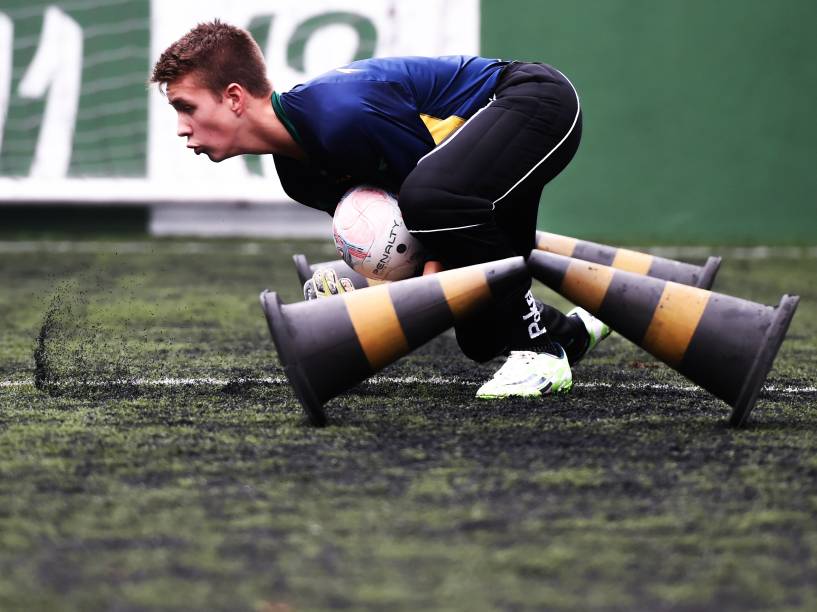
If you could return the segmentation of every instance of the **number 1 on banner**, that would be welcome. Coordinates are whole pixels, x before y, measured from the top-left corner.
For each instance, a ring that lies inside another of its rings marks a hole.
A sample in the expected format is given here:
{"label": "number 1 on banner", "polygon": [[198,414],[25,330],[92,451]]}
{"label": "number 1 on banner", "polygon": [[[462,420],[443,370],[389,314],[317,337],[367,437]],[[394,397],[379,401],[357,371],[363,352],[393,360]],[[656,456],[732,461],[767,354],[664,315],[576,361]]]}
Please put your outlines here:
{"label": "number 1 on banner", "polygon": [[66,175],[70,164],[74,131],[81,86],[83,41],[81,28],[74,20],[57,7],[51,6],[45,11],[43,27],[37,50],[19,85],[18,92],[21,97],[31,99],[43,97],[48,92],[42,123],[30,172],[30,177],[47,178],[60,178]]}

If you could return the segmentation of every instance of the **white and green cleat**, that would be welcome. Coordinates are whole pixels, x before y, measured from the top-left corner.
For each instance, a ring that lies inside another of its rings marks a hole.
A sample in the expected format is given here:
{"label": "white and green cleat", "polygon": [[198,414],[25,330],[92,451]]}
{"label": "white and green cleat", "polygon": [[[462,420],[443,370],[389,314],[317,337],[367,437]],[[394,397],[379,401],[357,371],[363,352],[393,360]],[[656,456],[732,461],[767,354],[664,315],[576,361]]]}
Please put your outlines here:
{"label": "white and green cleat", "polygon": [[589,342],[583,353],[573,362],[576,363],[583,358],[605,338],[609,336],[611,332],[611,328],[584,309],[579,307],[576,307],[567,313],[568,317],[574,316],[581,320],[589,336]]}
{"label": "white and green cleat", "polygon": [[537,397],[554,393],[566,393],[572,388],[572,375],[566,354],[560,345],[556,345],[560,351],[560,355],[527,351],[512,351],[506,361],[493,377],[478,389],[476,397],[482,399],[492,399],[514,397]]}

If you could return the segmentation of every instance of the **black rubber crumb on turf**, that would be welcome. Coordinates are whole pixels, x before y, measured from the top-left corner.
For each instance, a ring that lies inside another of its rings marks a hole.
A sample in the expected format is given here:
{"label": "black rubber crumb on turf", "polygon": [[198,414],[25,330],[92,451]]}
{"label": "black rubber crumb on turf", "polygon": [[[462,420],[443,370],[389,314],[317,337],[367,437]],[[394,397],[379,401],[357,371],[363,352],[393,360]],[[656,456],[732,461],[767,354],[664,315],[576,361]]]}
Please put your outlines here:
{"label": "black rubber crumb on turf", "polygon": [[69,284],[63,283],[57,289],[45,313],[36,341],[36,347],[33,354],[34,364],[34,384],[37,389],[52,395],[58,386],[57,375],[52,357],[53,351],[52,343],[60,328],[60,323],[59,319],[70,315],[70,305],[65,304],[61,296],[69,290]]}
{"label": "black rubber crumb on turf", "polygon": [[53,332],[54,324],[53,313],[56,307],[57,301],[57,296],[55,296],[45,315],[36,340],[36,347],[33,354],[34,364],[34,383],[36,388],[41,391],[47,391],[52,382],[52,372],[49,361],[48,343]]}
{"label": "black rubber crumb on turf", "polygon": [[141,393],[137,375],[127,356],[127,347],[124,337],[111,336],[110,332],[84,321],[82,316],[88,298],[71,283],[62,283],[56,290],[44,315],[37,338],[33,355],[35,388],[51,396],[69,396],[82,399],[133,398]]}
{"label": "black rubber crumb on turf", "polygon": [[235,397],[243,397],[248,396],[261,388],[269,385],[263,381],[259,381],[256,377],[253,371],[239,368],[233,368],[227,381],[220,389],[222,394]]}

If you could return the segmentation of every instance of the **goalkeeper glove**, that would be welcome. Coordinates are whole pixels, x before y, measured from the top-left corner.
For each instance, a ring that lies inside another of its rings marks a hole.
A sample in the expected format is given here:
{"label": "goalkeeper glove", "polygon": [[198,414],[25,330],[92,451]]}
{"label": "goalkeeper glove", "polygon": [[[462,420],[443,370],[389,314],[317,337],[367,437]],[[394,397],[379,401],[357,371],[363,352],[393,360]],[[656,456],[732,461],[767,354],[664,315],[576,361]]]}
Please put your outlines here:
{"label": "goalkeeper glove", "polygon": [[353,291],[354,287],[351,280],[345,277],[339,277],[334,269],[330,268],[323,268],[315,271],[312,277],[304,285],[304,300],[310,300],[324,298]]}

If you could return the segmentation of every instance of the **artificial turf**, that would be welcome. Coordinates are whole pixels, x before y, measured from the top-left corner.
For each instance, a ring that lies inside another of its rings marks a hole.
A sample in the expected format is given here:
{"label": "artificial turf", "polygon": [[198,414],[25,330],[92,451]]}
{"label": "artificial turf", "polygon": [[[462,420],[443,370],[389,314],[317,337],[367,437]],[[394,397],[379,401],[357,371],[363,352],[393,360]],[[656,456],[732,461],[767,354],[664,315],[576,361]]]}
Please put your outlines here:
{"label": "artificial turf", "polygon": [[[329,404],[330,427],[308,427],[277,360],[258,301],[259,290],[270,287],[292,302],[301,294],[289,255],[303,251],[315,262],[333,257],[326,243],[135,240],[122,242],[0,242],[0,542],[0,609],[223,610],[582,610],[817,609],[817,260],[808,249],[760,258],[731,258],[727,249],[714,290],[772,305],[784,292],[801,294],[801,304],[747,429],[728,429],[729,408],[622,338],[614,335],[573,371],[577,383],[571,395],[540,400],[476,402],[475,387],[501,363],[473,364],[460,355],[452,335],[445,334]],[[540,295],[560,307],[568,304],[541,287]]]}

